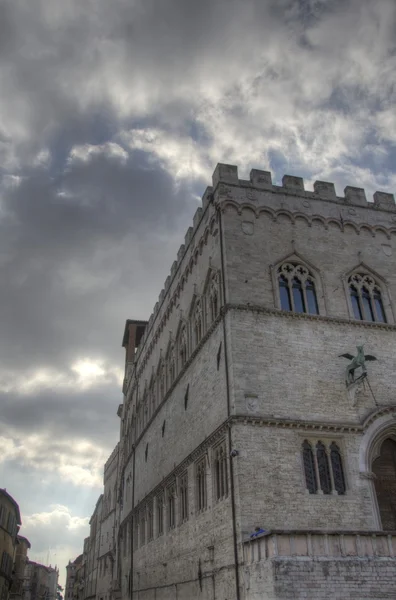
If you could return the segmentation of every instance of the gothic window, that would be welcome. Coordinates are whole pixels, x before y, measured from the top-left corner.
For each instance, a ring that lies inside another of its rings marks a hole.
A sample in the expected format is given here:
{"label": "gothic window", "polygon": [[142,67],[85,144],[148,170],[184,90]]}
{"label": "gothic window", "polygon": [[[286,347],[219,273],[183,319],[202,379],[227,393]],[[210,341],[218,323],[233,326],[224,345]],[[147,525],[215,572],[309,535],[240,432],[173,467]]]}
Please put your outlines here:
{"label": "gothic window", "polygon": [[209,310],[210,322],[213,322],[217,317],[219,313],[219,276],[218,272],[214,272],[211,277],[210,281],[209,292]]}
{"label": "gothic window", "polygon": [[197,346],[200,342],[202,338],[202,333],[203,329],[202,322],[202,313],[201,302],[198,300],[195,307],[194,314],[194,333],[195,343]]}
{"label": "gothic window", "polygon": [[143,509],[140,514],[139,522],[140,538],[140,546],[143,546],[145,543],[145,538],[146,530],[145,532],[146,526],[145,528],[146,522],[146,517],[145,512]]}
{"label": "gothic window", "polygon": [[342,462],[340,451],[336,443],[334,441],[330,446],[330,457],[333,475],[334,487],[340,496],[341,495],[345,494],[346,488]]}
{"label": "gothic window", "polygon": [[150,390],[149,395],[151,407],[151,415],[153,415],[155,411],[156,405],[155,385],[155,382],[153,378],[150,388]]}
{"label": "gothic window", "polygon": [[196,464],[196,489],[197,507],[197,511],[200,512],[205,510],[207,506],[207,494],[206,471],[206,459],[205,457]]}
{"label": "gothic window", "polygon": [[224,442],[214,449],[214,477],[215,497],[218,501],[223,499],[227,496],[228,492],[227,465],[227,460],[226,447]]}
{"label": "gothic window", "polygon": [[188,520],[188,475],[186,471],[180,478],[180,519],[182,523]]}
{"label": "gothic window", "polygon": [[312,448],[308,441],[304,441],[303,446],[303,461],[305,474],[306,486],[310,494],[315,494],[317,491],[317,481],[315,467],[314,457],[313,453]]}
{"label": "gothic window", "polygon": [[153,506],[151,501],[148,505],[147,512],[147,540],[150,541],[153,539],[154,520],[153,517]]}
{"label": "gothic window", "polygon": [[307,439],[302,443],[302,457],[306,487],[310,494],[315,494],[317,493],[343,495],[346,493],[346,484],[342,456],[339,446],[335,442],[319,441],[310,443]]}
{"label": "gothic window", "polygon": [[373,277],[365,273],[357,272],[350,276],[348,280],[348,285],[352,308],[355,319],[376,322],[380,322],[387,323],[382,296],[380,287]]}
{"label": "gothic window", "polygon": [[163,494],[162,494],[157,497],[157,535],[159,536],[163,535],[164,529],[164,499]]}
{"label": "gothic window", "polygon": [[169,361],[169,387],[174,383],[176,376],[176,370],[174,354],[173,347],[172,349]]}
{"label": "gothic window", "polygon": [[396,531],[396,440],[389,438],[384,440],[381,447],[380,454],[373,462],[372,470],[375,476],[374,483],[382,526],[383,530],[392,531]]}
{"label": "gothic window", "polygon": [[319,441],[316,446],[316,452],[318,468],[320,485],[322,490],[324,494],[331,494],[331,482],[329,466],[328,458],[327,454],[326,449],[323,443]]}
{"label": "gothic window", "polygon": [[183,326],[180,333],[179,342],[179,347],[180,365],[180,369],[182,369],[187,361],[187,336],[186,327],[184,324]]}
{"label": "gothic window", "polygon": [[278,269],[278,283],[281,309],[300,313],[319,314],[319,311],[314,277],[305,266],[297,263],[285,262]]}
{"label": "gothic window", "polygon": [[160,368],[159,389],[159,401],[160,403],[163,399],[165,395],[165,386],[166,374],[165,365],[166,364],[162,363]]}
{"label": "gothic window", "polygon": [[167,504],[168,528],[169,530],[174,528],[176,524],[176,517],[175,513],[176,503],[176,493],[175,486],[173,485],[167,489]]}

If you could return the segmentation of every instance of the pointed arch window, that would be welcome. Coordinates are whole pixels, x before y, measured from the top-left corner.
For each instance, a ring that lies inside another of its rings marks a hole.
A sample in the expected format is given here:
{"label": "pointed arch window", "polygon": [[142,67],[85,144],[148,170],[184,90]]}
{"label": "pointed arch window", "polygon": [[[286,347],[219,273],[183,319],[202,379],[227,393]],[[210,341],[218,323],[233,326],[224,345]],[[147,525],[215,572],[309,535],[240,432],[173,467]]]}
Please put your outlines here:
{"label": "pointed arch window", "polygon": [[188,520],[188,475],[186,471],[180,478],[180,518],[181,524]]}
{"label": "pointed arch window", "polygon": [[315,494],[318,490],[314,458],[313,452],[311,446],[306,439],[303,444],[303,461],[305,474],[306,486],[310,494]]}
{"label": "pointed arch window", "polygon": [[176,501],[176,494],[175,487],[173,484],[167,491],[167,496],[168,522],[168,529],[172,529],[175,527],[176,523],[175,505]]}
{"label": "pointed arch window", "polygon": [[196,468],[196,489],[197,507],[197,511],[201,512],[205,510],[207,505],[207,496],[206,473],[206,458],[203,458],[197,463]]}
{"label": "pointed arch window", "polygon": [[217,271],[212,273],[210,281],[209,292],[209,315],[211,323],[216,319],[219,313],[219,275]]}
{"label": "pointed arch window", "polygon": [[281,309],[300,313],[319,314],[319,310],[314,276],[305,266],[299,263],[285,262],[278,269],[278,283]]}
{"label": "pointed arch window", "polygon": [[227,459],[225,442],[216,447],[214,451],[214,465],[215,493],[215,497],[217,501],[221,500],[227,496],[228,492],[227,464]]}
{"label": "pointed arch window", "polygon": [[197,346],[200,342],[202,338],[202,315],[201,302],[197,301],[194,314],[194,331],[195,343]]}
{"label": "pointed arch window", "polygon": [[179,345],[180,366],[181,370],[187,362],[187,334],[186,327],[184,324],[180,332]]}
{"label": "pointed arch window", "polygon": [[330,457],[333,475],[334,487],[337,492],[341,495],[345,494],[346,489],[345,480],[340,450],[334,441],[330,446]]}
{"label": "pointed arch window", "polygon": [[379,285],[372,276],[362,272],[356,272],[349,277],[348,281],[348,285],[353,314],[355,319],[376,322],[387,322],[383,301],[381,289]]}
{"label": "pointed arch window", "polygon": [[318,468],[320,485],[322,490],[324,494],[330,494],[332,489],[330,473],[328,458],[326,448],[323,443],[319,441],[316,446],[316,452]]}

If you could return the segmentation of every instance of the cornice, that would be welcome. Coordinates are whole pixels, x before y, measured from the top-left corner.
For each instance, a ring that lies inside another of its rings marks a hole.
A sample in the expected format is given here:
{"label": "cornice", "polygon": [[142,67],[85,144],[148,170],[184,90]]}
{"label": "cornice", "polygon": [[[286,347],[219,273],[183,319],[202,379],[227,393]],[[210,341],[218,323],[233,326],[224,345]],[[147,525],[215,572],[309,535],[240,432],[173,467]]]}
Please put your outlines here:
{"label": "cornice", "polygon": [[[325,230],[328,230],[330,224],[333,223],[339,227],[340,231],[344,232],[346,227],[352,227],[358,236],[363,229],[369,230],[374,238],[377,232],[381,232],[385,234],[388,239],[391,239],[391,234],[396,234],[396,216],[394,212],[388,211],[383,211],[392,216],[390,217],[395,220],[395,225],[388,227],[381,225],[373,225],[366,221],[355,222],[349,219],[337,218],[333,216],[325,217],[317,213],[309,214],[299,211],[295,211],[284,208],[274,209],[267,206],[259,206],[250,202],[239,202],[231,198],[220,196],[216,203],[223,213],[227,207],[233,207],[240,216],[244,210],[250,210],[257,220],[261,214],[268,214],[275,223],[280,215],[289,217],[293,225],[295,224],[297,219],[301,219],[305,221],[310,228],[315,221],[322,224]],[[360,208],[366,209],[371,207],[362,207],[360,206],[356,208]],[[345,208],[345,204],[339,203]]]}
{"label": "cornice", "polygon": [[297,313],[290,311],[285,311],[280,309],[265,307],[261,305],[245,304],[237,304],[229,303],[223,307],[223,312],[226,313],[232,310],[252,312],[266,314],[278,317],[297,320],[320,321],[331,324],[350,325],[355,327],[359,327],[373,329],[378,329],[392,331],[396,331],[396,325],[394,324],[363,321],[347,318],[322,315],[313,315],[306,313]]}

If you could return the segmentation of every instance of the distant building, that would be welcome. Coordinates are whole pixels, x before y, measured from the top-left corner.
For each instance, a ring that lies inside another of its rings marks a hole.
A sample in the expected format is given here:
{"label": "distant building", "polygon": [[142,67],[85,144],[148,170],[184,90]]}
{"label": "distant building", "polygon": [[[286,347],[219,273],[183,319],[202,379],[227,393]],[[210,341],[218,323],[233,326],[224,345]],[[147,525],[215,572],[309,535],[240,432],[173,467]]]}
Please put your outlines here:
{"label": "distant building", "polygon": [[28,560],[25,567],[24,584],[24,600],[56,600],[57,598],[58,579],[59,573],[58,569],[50,566],[46,566],[36,562]]}
{"label": "distant building", "polygon": [[20,510],[18,504],[6,490],[0,488],[0,582],[0,600],[8,600],[13,580],[14,563],[17,544],[17,535],[21,522]]}
{"label": "distant building", "polygon": [[81,553],[74,561],[70,561],[66,567],[66,571],[67,571],[65,588],[64,595],[64,600],[73,600],[74,596],[74,588],[76,581],[77,570],[82,563],[83,556]]}
{"label": "distant building", "polygon": [[30,542],[24,537],[18,534],[17,539],[16,552],[15,556],[13,581],[10,594],[10,600],[20,600],[23,598],[23,594],[25,578],[25,573],[26,565],[28,561],[27,552],[31,547]]}

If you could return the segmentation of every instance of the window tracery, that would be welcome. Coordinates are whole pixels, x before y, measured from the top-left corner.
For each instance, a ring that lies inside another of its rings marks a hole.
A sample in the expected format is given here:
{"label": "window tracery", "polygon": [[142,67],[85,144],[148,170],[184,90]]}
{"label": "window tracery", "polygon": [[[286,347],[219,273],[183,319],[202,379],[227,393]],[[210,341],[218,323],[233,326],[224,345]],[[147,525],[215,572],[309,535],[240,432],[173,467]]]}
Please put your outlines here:
{"label": "window tracery", "polygon": [[344,471],[342,455],[338,444],[333,441],[329,442],[320,440],[316,442],[312,442],[305,440],[302,445],[302,458],[306,488],[310,494],[314,494],[318,493],[344,495],[346,492],[346,483]]}
{"label": "window tracery", "polygon": [[371,275],[363,272],[356,272],[348,278],[348,285],[353,314],[355,319],[376,322],[381,322],[386,323],[387,321],[383,302],[381,289],[379,285]]}
{"label": "window tracery", "polygon": [[278,269],[278,281],[281,309],[300,313],[319,314],[317,296],[314,276],[305,265],[299,263],[289,262],[284,262]]}

